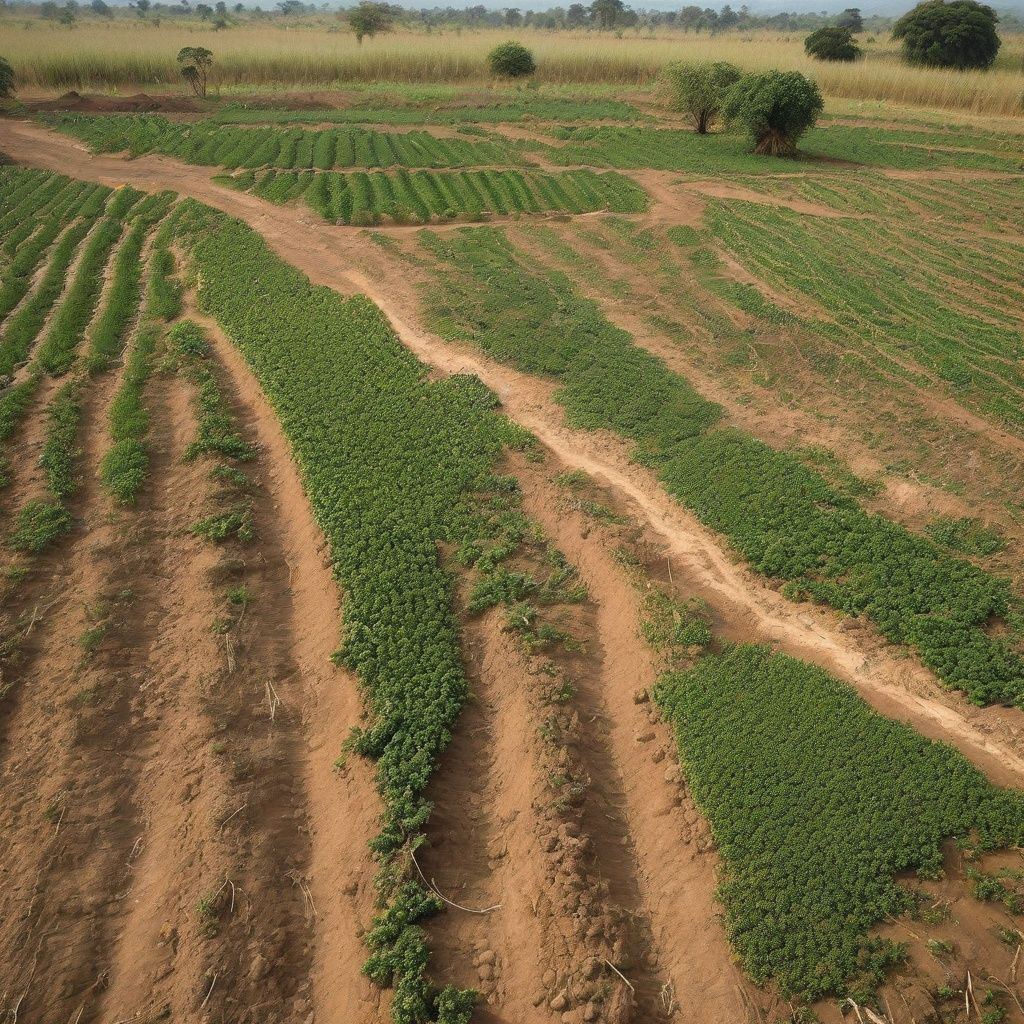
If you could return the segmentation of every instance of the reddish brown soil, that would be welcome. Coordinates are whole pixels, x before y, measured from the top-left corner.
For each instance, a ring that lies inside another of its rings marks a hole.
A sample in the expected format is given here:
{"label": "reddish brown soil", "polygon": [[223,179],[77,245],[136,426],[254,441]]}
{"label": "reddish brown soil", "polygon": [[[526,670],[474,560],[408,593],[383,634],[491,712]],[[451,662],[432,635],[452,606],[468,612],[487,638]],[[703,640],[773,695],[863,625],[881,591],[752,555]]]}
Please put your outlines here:
{"label": "reddish brown soil", "polygon": [[74,90],[56,98],[44,100],[31,100],[25,103],[25,108],[31,112],[51,111],[101,113],[122,112],[142,113],[157,112],[196,112],[200,109],[187,97],[170,95],[154,96],[143,93],[123,97],[98,94],[80,94]]}

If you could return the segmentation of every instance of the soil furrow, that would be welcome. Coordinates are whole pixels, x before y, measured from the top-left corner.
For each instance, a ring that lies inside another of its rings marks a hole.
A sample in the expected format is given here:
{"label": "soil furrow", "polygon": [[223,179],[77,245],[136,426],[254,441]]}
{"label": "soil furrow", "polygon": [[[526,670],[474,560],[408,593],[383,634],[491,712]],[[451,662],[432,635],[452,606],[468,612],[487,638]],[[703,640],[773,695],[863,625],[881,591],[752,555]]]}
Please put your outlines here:
{"label": "soil furrow", "polygon": [[294,884],[301,899],[300,879],[307,892],[312,932],[308,964],[311,1008],[319,1020],[386,1021],[388,999],[359,972],[367,953],[360,939],[374,913],[373,865],[366,845],[376,833],[380,806],[369,765],[350,757],[341,769],[334,767],[351,727],[360,723],[362,711],[356,678],[329,661],[338,643],[342,615],[337,586],[332,578],[327,543],[312,515],[290,449],[274,413],[240,353],[214,322],[190,307],[189,317],[201,323],[223,370],[230,395],[249,436],[256,440],[261,450],[261,483],[271,505],[262,517],[265,531],[274,531],[279,564],[274,589],[280,590],[283,606],[274,616],[278,629],[286,629],[298,676],[289,686],[293,712],[298,718],[292,755],[297,784],[301,789],[308,849]]}

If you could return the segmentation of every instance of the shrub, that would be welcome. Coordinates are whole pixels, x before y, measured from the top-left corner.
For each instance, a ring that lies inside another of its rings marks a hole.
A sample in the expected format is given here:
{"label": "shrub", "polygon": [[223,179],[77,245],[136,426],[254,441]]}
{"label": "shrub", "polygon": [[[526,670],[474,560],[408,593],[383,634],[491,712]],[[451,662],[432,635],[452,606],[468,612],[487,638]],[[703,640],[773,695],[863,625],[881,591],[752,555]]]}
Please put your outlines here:
{"label": "shrub", "polygon": [[690,117],[698,134],[706,134],[711,124],[720,111],[726,94],[741,79],[741,72],[733,65],[726,62],[679,62],[668,65],[664,70],[662,77],[671,95],[670,100],[672,107],[685,113]]}
{"label": "shrub", "polygon": [[0,98],[9,98],[13,96],[15,92],[15,77],[13,69],[6,59],[0,57]]}
{"label": "shrub", "polygon": [[487,60],[491,73],[497,77],[514,78],[526,77],[533,74],[536,70],[536,63],[532,52],[520,43],[513,41],[508,41],[497,46],[488,53]]}
{"label": "shrub", "polygon": [[816,84],[798,72],[771,71],[761,74],[744,76],[727,94],[723,107],[723,114],[730,125],[744,129],[750,135],[755,153],[777,156],[791,156],[795,154],[797,142],[804,132],[814,124],[823,107],[823,100]]}
{"label": "shrub", "polygon": [[856,43],[849,28],[838,27],[823,27],[808,35],[804,42],[806,54],[816,59],[830,61],[854,61],[863,53]]}
{"label": "shrub", "polygon": [[894,39],[902,40],[904,56],[908,63],[960,69],[990,67],[998,52],[1001,42],[995,28],[998,18],[993,9],[974,0],[954,0],[948,4],[940,0],[925,0],[898,20],[892,33]]}

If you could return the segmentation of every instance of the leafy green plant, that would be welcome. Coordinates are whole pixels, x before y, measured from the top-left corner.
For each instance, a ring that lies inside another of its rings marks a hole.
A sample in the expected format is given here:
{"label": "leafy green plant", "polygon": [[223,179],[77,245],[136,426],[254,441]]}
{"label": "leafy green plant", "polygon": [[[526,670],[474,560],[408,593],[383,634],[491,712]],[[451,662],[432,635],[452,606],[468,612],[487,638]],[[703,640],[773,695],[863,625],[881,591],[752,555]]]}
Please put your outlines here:
{"label": "leafy green plant", "polygon": [[850,29],[840,26],[827,26],[816,30],[807,36],[804,43],[806,54],[819,60],[847,62],[854,61],[862,55],[862,51],[854,40]]}
{"label": "leafy green plant", "polygon": [[508,41],[495,47],[488,53],[487,60],[488,66],[492,75],[503,78],[519,78],[531,76],[536,70],[536,62],[532,52],[520,43],[513,41]]}
{"label": "leafy green plant", "polygon": [[892,38],[902,41],[904,57],[907,63],[961,69],[990,67],[1000,49],[1000,40],[995,28],[999,18],[991,7],[972,0],[926,0],[902,16],[893,27]]}
{"label": "leafy green plant", "polygon": [[910,728],[875,713],[854,691],[818,668],[754,646],[738,646],[700,660],[690,672],[663,677],[653,694],[675,729],[688,785],[710,822],[724,868],[719,892],[730,937],[747,971],[759,982],[775,978],[785,991],[813,999],[879,983],[903,951],[868,935],[878,921],[911,908],[911,895],[895,881],[898,874],[909,869],[940,870],[943,840],[954,837],[987,849],[1019,844],[1024,826],[1024,798],[1019,792],[997,790],[953,748],[924,739]]}
{"label": "leafy green plant", "polygon": [[755,153],[776,156],[794,156],[799,138],[813,125],[825,104],[816,84],[798,72],[771,71],[761,74],[744,76],[728,93],[722,108],[723,115],[730,127],[740,128],[749,136]]}
{"label": "leafy green plant", "polygon": [[689,116],[698,134],[706,134],[720,111],[727,93],[741,78],[741,72],[733,65],[726,62],[679,62],[668,65],[662,72],[662,79],[669,93],[671,106]]}

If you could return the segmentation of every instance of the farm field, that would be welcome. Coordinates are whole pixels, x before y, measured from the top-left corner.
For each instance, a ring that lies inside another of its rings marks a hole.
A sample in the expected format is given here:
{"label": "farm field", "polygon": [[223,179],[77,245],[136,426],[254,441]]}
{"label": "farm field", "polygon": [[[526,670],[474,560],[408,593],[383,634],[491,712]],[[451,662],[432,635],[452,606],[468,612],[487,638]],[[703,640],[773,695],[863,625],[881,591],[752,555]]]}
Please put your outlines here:
{"label": "farm field", "polygon": [[972,1024],[1024,1023],[1024,138],[1019,116],[974,117],[970,103],[913,108],[837,90],[792,159],[756,155],[739,134],[696,134],[646,85],[603,91],[565,75],[529,90],[423,77],[422,85],[241,92],[187,105],[160,90],[157,65],[145,103],[107,95],[29,98],[0,118],[0,822],[5,899],[0,902],[0,1012],[12,1021],[375,1024]]}

